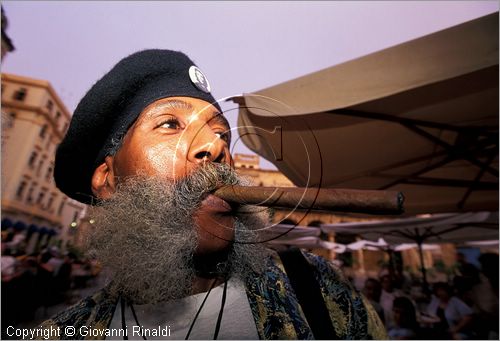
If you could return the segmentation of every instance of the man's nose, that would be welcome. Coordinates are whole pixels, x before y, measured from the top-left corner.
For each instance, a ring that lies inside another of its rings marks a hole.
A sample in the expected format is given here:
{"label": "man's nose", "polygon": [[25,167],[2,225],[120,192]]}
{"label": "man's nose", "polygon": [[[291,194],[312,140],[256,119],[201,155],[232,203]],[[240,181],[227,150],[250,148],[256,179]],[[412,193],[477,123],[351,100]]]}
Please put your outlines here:
{"label": "man's nose", "polygon": [[208,125],[204,125],[195,135],[188,152],[188,161],[195,163],[202,163],[208,161],[220,163],[225,162],[226,157],[225,142],[216,135]]}

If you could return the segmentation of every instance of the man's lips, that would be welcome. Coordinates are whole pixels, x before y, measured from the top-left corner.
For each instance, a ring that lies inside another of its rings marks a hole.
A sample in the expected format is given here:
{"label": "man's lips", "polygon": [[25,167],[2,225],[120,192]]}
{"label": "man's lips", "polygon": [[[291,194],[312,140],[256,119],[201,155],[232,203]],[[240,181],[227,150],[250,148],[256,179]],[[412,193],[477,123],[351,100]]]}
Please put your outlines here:
{"label": "man's lips", "polygon": [[215,212],[219,212],[224,213],[232,211],[232,208],[230,204],[224,200],[212,194],[210,194],[202,201],[200,209]]}

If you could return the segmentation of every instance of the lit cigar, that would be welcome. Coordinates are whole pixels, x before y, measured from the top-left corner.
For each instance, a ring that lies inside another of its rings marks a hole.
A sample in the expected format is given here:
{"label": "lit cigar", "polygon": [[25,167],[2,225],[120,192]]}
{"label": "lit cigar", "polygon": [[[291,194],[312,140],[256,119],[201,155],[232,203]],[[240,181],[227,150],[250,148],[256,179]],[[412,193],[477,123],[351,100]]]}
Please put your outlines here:
{"label": "lit cigar", "polygon": [[333,189],[318,188],[274,187],[239,186],[225,186],[216,190],[213,194],[231,203],[272,207],[277,207],[290,209],[315,210],[364,213],[375,214],[401,214],[403,211],[403,205],[404,197],[402,193],[395,191],[373,190]]}

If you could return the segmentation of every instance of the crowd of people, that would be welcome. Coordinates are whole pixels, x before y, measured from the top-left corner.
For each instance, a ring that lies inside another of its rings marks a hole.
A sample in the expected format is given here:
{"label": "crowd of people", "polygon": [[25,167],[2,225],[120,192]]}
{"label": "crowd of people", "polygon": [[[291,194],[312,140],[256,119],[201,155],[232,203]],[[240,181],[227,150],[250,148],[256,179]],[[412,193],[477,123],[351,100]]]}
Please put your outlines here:
{"label": "crowd of people", "polygon": [[[498,254],[490,253],[484,253],[479,257],[480,269],[467,262],[463,254],[459,253],[454,273],[449,282],[440,282],[432,283],[426,288],[423,283],[405,283],[405,278],[401,274],[385,273],[378,279],[369,277],[365,282],[363,290],[364,295],[368,298],[384,323],[390,339],[498,339],[499,318],[498,313],[498,288],[499,265]],[[422,291],[408,290],[415,284],[421,287]]]}
{"label": "crowd of people", "polygon": [[61,252],[58,246],[42,245],[39,250],[27,254],[23,243],[15,243],[21,238],[13,238],[17,235],[22,234],[22,231],[15,231],[11,233],[2,233],[2,240],[1,270],[2,280],[1,292],[2,296],[2,326],[8,326],[34,320],[38,314],[42,318],[47,318],[46,313],[48,307],[62,302],[69,304],[73,303],[81,297],[73,297],[73,291],[84,287],[99,273],[100,269],[97,263],[74,252]]}
{"label": "crowd of people", "polygon": [[[381,271],[381,277],[366,279],[362,292],[371,303],[386,327],[390,339],[498,339],[498,275],[499,258],[497,254],[489,253],[482,254],[479,258],[480,268],[468,263],[463,254],[458,253],[454,274],[449,282],[441,282],[431,283],[428,288],[423,287],[423,283],[409,283],[399,272]],[[71,303],[73,290],[85,287],[88,281],[96,276],[100,270],[98,263],[82,256],[69,252],[62,253],[57,246],[46,246],[42,251],[26,254],[18,243],[13,243],[15,233],[10,235],[4,234],[2,240],[2,312],[9,312],[2,315],[2,325],[12,325],[34,319],[36,311],[62,302]],[[423,290],[409,290],[416,285]]]}

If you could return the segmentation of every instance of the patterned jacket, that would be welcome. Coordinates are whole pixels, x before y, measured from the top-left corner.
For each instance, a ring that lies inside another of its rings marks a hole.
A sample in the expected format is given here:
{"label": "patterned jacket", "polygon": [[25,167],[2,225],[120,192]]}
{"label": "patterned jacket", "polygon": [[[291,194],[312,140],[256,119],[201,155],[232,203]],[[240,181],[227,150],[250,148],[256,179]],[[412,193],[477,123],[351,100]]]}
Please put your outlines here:
{"label": "patterned jacket", "polygon": [[[246,290],[252,312],[260,339],[313,339],[313,335],[280,260],[279,256],[275,255],[270,259],[268,270],[262,275],[249,278],[246,283]],[[311,254],[305,254],[307,260],[312,265],[315,278],[318,282],[337,336],[341,339],[388,339],[385,329],[377,314],[368,301],[351,286],[338,269],[321,257]],[[53,318],[44,322],[41,327],[61,330],[60,339],[85,339],[82,335],[77,334],[80,327],[85,326],[94,329],[105,330],[110,324],[119,298],[111,295],[106,287],[96,293],[57,315]],[[73,326],[77,333],[73,336],[67,336],[64,332],[66,326]],[[87,335],[87,339],[98,338]]]}

